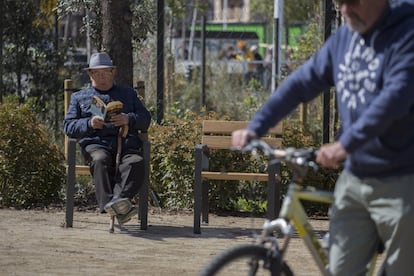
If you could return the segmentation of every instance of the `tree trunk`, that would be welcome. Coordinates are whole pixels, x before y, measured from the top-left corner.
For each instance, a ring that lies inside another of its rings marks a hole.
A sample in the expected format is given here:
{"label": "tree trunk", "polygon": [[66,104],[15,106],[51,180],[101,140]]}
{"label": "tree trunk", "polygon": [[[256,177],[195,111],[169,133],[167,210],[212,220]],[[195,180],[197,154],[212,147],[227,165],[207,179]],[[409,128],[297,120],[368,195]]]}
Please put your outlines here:
{"label": "tree trunk", "polygon": [[[1,16],[0,19],[0,35],[1,33],[0,40],[0,105],[3,101],[3,60],[3,16]],[[4,5],[3,1],[0,1],[0,6],[1,14],[3,14],[3,5]]]}
{"label": "tree trunk", "polygon": [[131,39],[132,35],[131,29],[132,15],[128,0],[104,0],[101,2],[102,12],[102,40],[103,50],[107,52],[112,58],[113,62],[117,67],[117,75],[115,79],[116,83],[123,86],[133,86],[133,66],[132,43]]}

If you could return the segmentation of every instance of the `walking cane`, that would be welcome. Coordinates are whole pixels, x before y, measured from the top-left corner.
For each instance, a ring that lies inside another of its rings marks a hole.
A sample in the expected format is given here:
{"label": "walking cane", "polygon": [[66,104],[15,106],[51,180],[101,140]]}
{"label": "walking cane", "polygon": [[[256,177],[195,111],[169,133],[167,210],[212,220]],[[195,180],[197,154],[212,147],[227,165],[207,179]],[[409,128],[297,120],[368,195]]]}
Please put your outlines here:
{"label": "walking cane", "polygon": [[[122,150],[122,138],[124,138],[127,136],[128,130],[128,125],[125,125],[120,127],[117,139],[117,151],[116,156],[115,173],[115,177],[118,173],[119,169],[120,161]],[[110,227],[109,232],[112,233],[114,232],[114,224],[115,216],[111,216]]]}
{"label": "walking cane", "polygon": [[119,130],[117,144],[116,165],[115,170],[115,176],[118,172],[120,163],[120,159],[122,150],[122,138],[124,138],[127,136],[128,130],[128,125],[123,125],[125,126],[121,126]]}

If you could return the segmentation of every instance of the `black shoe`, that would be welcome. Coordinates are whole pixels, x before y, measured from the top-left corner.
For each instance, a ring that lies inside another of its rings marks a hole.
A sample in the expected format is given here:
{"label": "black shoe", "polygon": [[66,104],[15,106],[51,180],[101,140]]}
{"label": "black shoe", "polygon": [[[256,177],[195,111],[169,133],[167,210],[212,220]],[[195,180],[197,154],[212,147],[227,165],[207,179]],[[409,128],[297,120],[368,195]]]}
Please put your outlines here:
{"label": "black shoe", "polygon": [[105,205],[104,209],[107,213],[111,215],[111,216],[124,215],[128,213],[132,207],[132,205],[129,199],[127,198],[113,198],[112,200]]}
{"label": "black shoe", "polygon": [[128,222],[132,219],[132,217],[138,214],[138,211],[136,207],[132,206],[129,211],[129,212],[125,214],[121,214],[117,215],[117,219],[119,224],[122,225]]}

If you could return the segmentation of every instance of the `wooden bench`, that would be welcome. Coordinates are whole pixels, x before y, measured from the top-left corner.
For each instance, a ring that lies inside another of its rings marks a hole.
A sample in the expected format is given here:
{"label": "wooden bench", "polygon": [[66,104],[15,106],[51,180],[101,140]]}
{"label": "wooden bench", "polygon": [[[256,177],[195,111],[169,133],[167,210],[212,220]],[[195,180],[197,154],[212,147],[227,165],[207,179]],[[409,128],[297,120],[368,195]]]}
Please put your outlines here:
{"label": "wooden bench", "polygon": [[[269,163],[266,173],[233,172],[209,171],[209,150],[229,150],[231,147],[231,135],[234,130],[245,128],[249,122],[245,121],[234,121],[204,120],[202,127],[202,139],[201,144],[196,145],[195,152],[195,176],[194,199],[194,233],[201,234],[200,219],[202,217],[202,223],[208,223],[208,214],[209,210],[208,201],[208,184],[207,180],[232,180],[259,181],[268,182],[267,209],[267,218],[272,219],[278,216],[280,205],[279,207],[280,188],[276,180],[277,176],[280,176],[280,163],[276,162]],[[271,145],[275,147],[281,147],[282,143],[282,125],[281,123],[269,130],[269,135],[262,138]]]}
{"label": "wooden bench", "polygon": [[[90,175],[89,166],[76,164],[76,150],[77,140],[69,137],[65,135],[65,155],[67,163],[67,180],[66,203],[66,212],[65,227],[73,227],[73,222],[74,196],[76,175]],[[149,182],[150,160],[150,144],[147,133],[139,133],[140,137],[143,142],[143,157],[145,164],[145,168],[144,181],[139,192],[138,220],[140,220],[140,230],[146,230],[148,226],[147,217],[148,219],[148,200]],[[64,113],[67,114],[67,109],[70,103],[70,99],[71,95],[74,91],[71,79],[66,79],[64,85]],[[114,218],[111,218],[110,232],[113,232],[113,228]]]}

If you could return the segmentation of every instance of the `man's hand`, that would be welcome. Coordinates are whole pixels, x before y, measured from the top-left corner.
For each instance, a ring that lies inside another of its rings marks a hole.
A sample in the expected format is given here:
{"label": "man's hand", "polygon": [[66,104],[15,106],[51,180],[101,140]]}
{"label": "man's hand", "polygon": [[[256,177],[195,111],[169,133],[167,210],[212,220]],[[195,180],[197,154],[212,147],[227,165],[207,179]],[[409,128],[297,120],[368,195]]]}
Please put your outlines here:
{"label": "man's hand", "polygon": [[93,129],[103,129],[103,128],[105,124],[104,119],[102,117],[98,116],[93,116],[90,121],[90,124]]}
{"label": "man's hand", "polygon": [[346,158],[348,154],[341,144],[339,142],[335,142],[335,143],[324,145],[319,149],[318,154],[316,159],[317,163],[318,163],[324,167],[330,168],[337,169],[340,165]]}
{"label": "man's hand", "polygon": [[251,139],[256,138],[256,134],[246,129],[239,129],[241,130],[237,130],[232,133],[232,146],[234,147],[241,148],[245,146]]}
{"label": "man's hand", "polygon": [[124,113],[119,113],[121,114],[113,115],[112,114],[111,119],[110,121],[113,125],[117,127],[122,126],[128,125],[129,123],[129,119],[128,115]]}

